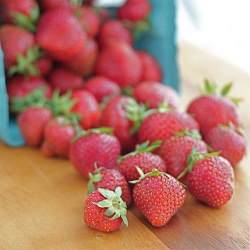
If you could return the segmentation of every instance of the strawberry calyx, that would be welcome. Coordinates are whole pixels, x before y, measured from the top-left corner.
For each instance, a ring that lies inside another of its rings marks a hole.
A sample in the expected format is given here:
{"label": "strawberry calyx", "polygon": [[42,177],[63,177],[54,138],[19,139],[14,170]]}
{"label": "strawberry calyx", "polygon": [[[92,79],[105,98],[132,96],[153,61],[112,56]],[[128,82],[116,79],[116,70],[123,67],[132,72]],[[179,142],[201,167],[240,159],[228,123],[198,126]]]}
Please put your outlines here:
{"label": "strawberry calyx", "polygon": [[126,28],[130,29],[132,31],[133,35],[133,36],[136,40],[140,39],[143,34],[149,31],[152,27],[151,22],[150,24],[149,20],[145,19],[146,20],[142,20],[135,22],[133,22],[129,20],[123,20],[122,22]]}
{"label": "strawberry calyx", "polygon": [[128,226],[128,221],[126,216],[127,212],[127,207],[126,203],[122,200],[121,195],[122,195],[122,191],[121,187],[116,187],[115,191],[107,190],[109,189],[98,188],[98,190],[106,199],[103,200],[99,202],[93,202],[93,204],[94,204],[101,208],[107,208],[104,214],[109,217],[112,216],[110,219],[110,220],[114,220],[118,218],[121,218],[126,226]]}
{"label": "strawberry calyx", "polygon": [[94,172],[90,173],[89,174],[88,190],[88,194],[89,194],[95,191],[96,189],[94,185],[94,182],[100,182],[102,180],[102,176],[101,171],[104,170],[104,167],[100,167],[98,168],[95,162],[94,166],[95,168]]}
{"label": "strawberry calyx", "polygon": [[190,130],[186,128],[183,131],[177,132],[174,133],[175,136],[187,136],[200,140],[202,139],[201,135],[198,130],[194,129],[195,130]]}

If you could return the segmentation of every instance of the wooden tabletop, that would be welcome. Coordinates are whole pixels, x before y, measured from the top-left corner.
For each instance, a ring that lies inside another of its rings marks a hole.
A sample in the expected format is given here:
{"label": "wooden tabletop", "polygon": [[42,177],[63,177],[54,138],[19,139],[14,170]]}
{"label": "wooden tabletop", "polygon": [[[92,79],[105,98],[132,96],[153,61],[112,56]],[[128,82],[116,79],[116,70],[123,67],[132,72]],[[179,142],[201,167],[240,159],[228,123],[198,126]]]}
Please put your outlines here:
{"label": "wooden tabletop", "polygon": [[[112,233],[102,233],[88,228],[83,221],[83,203],[87,195],[86,181],[76,173],[69,161],[57,158],[49,159],[44,157],[39,150],[26,147],[18,148],[12,148],[0,143],[0,249],[26,249],[91,249],[151,249],[193,249],[250,249],[250,163],[249,152],[237,168],[235,172],[236,178],[236,186],[233,198],[227,205],[220,209],[213,209],[198,202],[189,195],[184,205],[178,213],[163,228],[153,228],[139,213],[133,205],[128,212],[129,227],[122,226],[119,230]],[[245,99],[239,108],[241,118],[245,126],[249,146],[250,124],[249,112],[250,106],[250,76],[231,65],[188,44],[181,44],[179,56],[182,75],[182,92],[183,108],[197,93],[197,85],[202,83],[204,78],[215,79],[221,84],[231,81],[235,82],[234,96],[241,96]]]}

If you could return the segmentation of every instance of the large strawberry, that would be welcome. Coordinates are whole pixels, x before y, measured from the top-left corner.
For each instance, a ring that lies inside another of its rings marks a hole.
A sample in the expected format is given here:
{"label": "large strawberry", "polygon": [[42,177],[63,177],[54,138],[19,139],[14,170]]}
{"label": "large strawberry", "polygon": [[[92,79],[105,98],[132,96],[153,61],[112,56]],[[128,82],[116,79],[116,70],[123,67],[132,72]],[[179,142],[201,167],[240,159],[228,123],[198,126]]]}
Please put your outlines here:
{"label": "large strawberry", "polygon": [[96,73],[103,76],[107,77],[114,81],[118,83],[120,87],[124,87],[134,85],[140,80],[142,67],[140,60],[138,56],[131,46],[124,43],[118,42],[112,44],[101,51],[98,58],[96,65]]}
{"label": "large strawberry", "polygon": [[121,157],[118,164],[118,170],[126,177],[127,181],[131,181],[139,179],[140,176],[136,168],[137,167],[138,167],[145,173],[151,172],[155,168],[159,170],[160,171],[165,172],[167,167],[163,159],[158,155],[152,153],[150,153],[162,143],[159,142],[155,142],[150,145],[150,147],[148,142],[142,144],[137,146],[135,151],[128,153],[128,154]]}
{"label": "large strawberry", "polygon": [[122,191],[122,195],[121,198],[125,201],[127,206],[131,205],[132,199],[131,192],[130,188],[126,179],[122,174],[122,173],[115,169],[106,169],[101,167],[97,169],[92,173],[90,173],[90,179],[88,183],[88,189],[89,193],[91,193],[95,190],[99,188],[110,189],[108,190],[115,191],[116,187],[121,187]]}
{"label": "large strawberry", "polygon": [[115,231],[117,229],[121,226],[122,222],[128,227],[128,222],[126,217],[127,209],[126,203],[121,198],[122,193],[122,189],[118,186],[115,191],[115,192],[105,189],[100,188],[89,195],[85,202],[84,207],[84,220],[87,225],[92,228],[100,231],[107,232]]}
{"label": "large strawberry", "polygon": [[139,180],[134,182],[136,184],[133,190],[133,195],[134,201],[137,207],[140,211],[148,220],[153,226],[158,227],[164,226],[181,207],[184,203],[186,195],[186,192],[183,186],[173,177],[156,169],[146,174],[141,176]]}
{"label": "large strawberry", "polygon": [[80,51],[84,49],[84,46],[86,38],[86,34],[81,27],[79,23],[75,18],[70,10],[63,8],[58,8],[47,11],[42,15],[38,23],[36,35],[36,39],[41,48],[45,50],[50,56],[57,60],[62,61],[68,61],[73,59]]}
{"label": "large strawberry", "polygon": [[121,147],[119,141],[115,136],[104,133],[93,133],[90,131],[86,131],[85,135],[81,136],[73,142],[70,151],[70,160],[77,171],[82,174],[85,178],[89,178],[89,174],[95,170],[95,165],[104,167],[108,169],[111,169],[115,167],[118,158],[120,154]]}
{"label": "large strawberry", "polygon": [[212,148],[213,151],[220,151],[221,153],[220,155],[227,159],[232,165],[234,167],[241,161],[246,152],[246,141],[244,137],[235,129],[233,127],[220,125],[216,127],[215,127],[210,130],[205,134],[204,139],[208,145]]}

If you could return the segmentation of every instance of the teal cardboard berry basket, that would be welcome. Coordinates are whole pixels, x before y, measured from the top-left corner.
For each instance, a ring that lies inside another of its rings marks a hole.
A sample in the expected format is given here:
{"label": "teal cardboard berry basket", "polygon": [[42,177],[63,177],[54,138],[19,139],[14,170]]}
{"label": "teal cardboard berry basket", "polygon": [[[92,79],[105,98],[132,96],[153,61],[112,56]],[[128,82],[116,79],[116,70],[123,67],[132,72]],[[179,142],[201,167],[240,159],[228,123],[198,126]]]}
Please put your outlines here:
{"label": "teal cardboard berry basket", "polygon": [[[174,88],[179,92],[179,80],[177,60],[176,56],[177,52],[175,36],[176,38],[176,27],[175,23],[176,15],[176,8],[175,1],[171,0],[151,0],[151,2],[153,9],[150,16],[151,30],[140,37],[134,46],[138,49],[145,50],[151,53],[159,62],[163,70],[163,83]],[[0,139],[9,145],[15,147],[24,145],[23,139],[15,119],[11,119],[9,115],[8,99],[4,71],[3,56],[4,56],[0,45]]]}

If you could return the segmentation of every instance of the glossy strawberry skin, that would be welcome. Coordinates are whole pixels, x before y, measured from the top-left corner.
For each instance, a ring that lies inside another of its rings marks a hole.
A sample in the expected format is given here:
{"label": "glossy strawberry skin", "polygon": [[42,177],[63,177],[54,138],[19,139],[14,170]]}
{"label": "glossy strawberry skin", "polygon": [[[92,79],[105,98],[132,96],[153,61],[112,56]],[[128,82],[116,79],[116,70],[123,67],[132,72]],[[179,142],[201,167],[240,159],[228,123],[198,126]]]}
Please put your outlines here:
{"label": "glossy strawberry skin", "polygon": [[210,206],[215,208],[219,208],[225,205],[232,197],[234,190],[234,173],[233,168],[229,162],[225,158],[218,156],[214,156],[198,161],[194,166],[192,172],[188,175],[187,186],[188,190],[194,197]]}
{"label": "glossy strawberry skin", "polygon": [[91,134],[78,138],[72,145],[70,151],[70,159],[72,163],[76,170],[86,178],[89,178],[89,174],[95,170],[95,164],[98,166],[102,166],[108,169],[112,169],[116,166],[116,162],[120,154],[121,147],[119,142],[116,137],[106,134],[101,133],[99,134]]}
{"label": "glossy strawberry skin", "polygon": [[[199,140],[189,136],[172,136],[164,141],[161,147],[159,154],[165,162],[166,166],[167,166],[166,171],[168,173],[174,177],[177,178],[183,171],[187,166],[188,162],[188,157],[192,150],[193,149],[194,149],[199,152],[203,153],[207,153],[207,147],[205,143],[201,140]],[[185,175],[180,181],[185,182],[187,175]]]}
{"label": "glossy strawberry skin", "polygon": [[184,188],[176,179],[171,176],[166,176],[162,174],[160,175],[147,177],[136,184],[133,190],[133,198],[135,203],[137,207],[153,226],[158,227],[164,226],[180,208],[184,203],[186,195],[186,192]]}
{"label": "glossy strawberry skin", "polygon": [[219,151],[221,152],[220,156],[222,156],[228,160],[232,165],[234,167],[241,161],[244,156],[246,152],[246,141],[243,136],[242,136],[234,130],[231,128],[223,126],[219,126],[215,127],[210,130],[205,134],[204,139],[208,145],[212,148],[213,151]]}
{"label": "glossy strawberry skin", "polygon": [[156,168],[160,171],[165,172],[167,167],[163,159],[159,156],[155,154],[148,152],[141,152],[139,153],[134,154],[136,155],[131,155],[124,158],[118,165],[118,170],[126,177],[127,181],[131,181],[139,179],[140,176],[136,168],[137,165],[143,172],[145,174],[152,171],[152,170]]}
{"label": "glossy strawberry skin", "polygon": [[126,179],[121,172],[115,169],[105,169],[101,171],[102,178],[101,181],[97,182],[93,182],[94,185],[96,189],[101,188],[102,188],[114,191],[116,187],[120,186],[122,190],[122,196],[123,201],[125,201],[128,207],[131,204],[132,200],[131,192],[127,181],[126,180]]}
{"label": "glossy strawberry skin", "polygon": [[229,122],[233,123],[237,128],[239,125],[239,118],[237,113],[236,106],[229,100],[223,97],[210,95],[206,95],[197,98],[192,101],[187,108],[187,112],[193,116],[196,119],[200,126],[201,133],[203,136],[211,129],[219,124],[224,125],[228,125]]}
{"label": "glossy strawberry skin", "polygon": [[28,146],[36,147],[40,145],[43,141],[44,134],[44,130],[46,125],[52,117],[53,116],[51,111],[45,108],[33,107],[31,107],[22,112],[18,117],[18,124],[23,137],[25,141]]}
{"label": "glossy strawberry skin", "polygon": [[122,222],[122,220],[120,217],[116,219],[112,220],[109,219],[112,217],[108,217],[104,214],[106,210],[106,208],[101,208],[94,204],[99,202],[105,199],[99,192],[97,189],[96,191],[95,191],[89,195],[85,202],[84,207],[84,220],[87,225],[92,228],[101,231],[107,232],[111,232],[117,229],[121,226]]}
{"label": "glossy strawberry skin", "polygon": [[148,105],[149,105],[150,108],[157,108],[160,103],[165,103],[169,105],[169,107],[176,109],[179,105],[180,101],[180,99],[176,91],[172,88],[168,86],[166,86],[159,82],[152,82],[146,81],[148,82],[143,82],[137,85],[134,89],[133,95],[136,100],[140,103],[144,103]]}

